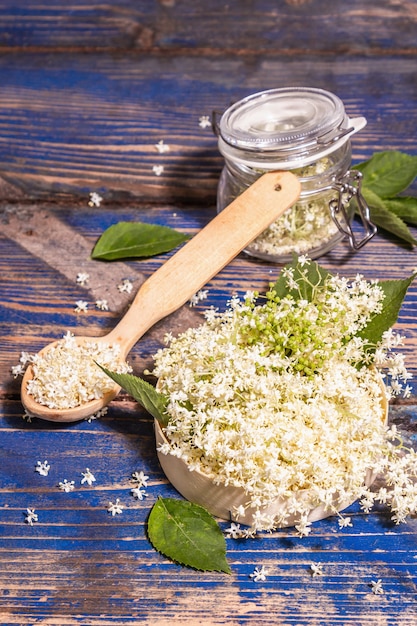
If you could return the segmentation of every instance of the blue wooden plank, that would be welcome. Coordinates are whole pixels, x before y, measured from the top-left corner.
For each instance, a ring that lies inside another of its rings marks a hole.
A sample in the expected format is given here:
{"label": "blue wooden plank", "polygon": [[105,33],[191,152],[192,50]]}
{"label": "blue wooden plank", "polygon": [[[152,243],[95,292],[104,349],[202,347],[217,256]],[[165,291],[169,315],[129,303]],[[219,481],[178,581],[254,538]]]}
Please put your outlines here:
{"label": "blue wooden plank", "polygon": [[[369,125],[354,139],[354,159],[361,160],[380,150],[394,148],[415,154],[414,138],[417,119],[417,89],[415,79],[415,61],[411,58],[313,58],[308,55],[289,59],[284,57],[254,58],[250,65],[243,59],[229,56],[223,59],[183,57],[169,58],[142,57],[137,59],[107,55],[73,55],[38,53],[28,56],[22,53],[0,57],[1,92],[0,97],[0,177],[24,191],[25,196],[70,194],[87,198],[89,191],[99,191],[108,197],[124,201],[129,198],[170,202],[203,202],[213,204],[222,163],[211,129],[199,127],[199,118],[224,109],[233,101],[254,92],[278,86],[313,86],[328,89],[341,97],[350,116],[365,115]],[[172,148],[169,153],[158,155],[155,144],[162,139]],[[163,174],[157,177],[152,168],[157,164],[165,166]]]}
{"label": "blue wooden plank", "polygon": [[[45,619],[53,614],[72,623],[85,623],[88,614],[97,624],[128,623],[132,616],[139,620],[156,611],[166,620],[195,619],[202,610],[216,623],[233,619],[236,624],[268,622],[275,611],[287,624],[308,624],[313,619],[332,624],[372,624],[374,619],[395,619],[392,607],[401,606],[402,624],[410,623],[417,608],[415,589],[417,570],[416,519],[403,527],[392,526],[383,513],[363,515],[355,504],[349,509],[354,526],[341,532],[334,518],[314,524],[312,535],[300,540],[291,528],[246,541],[227,539],[232,576],[199,573],[179,567],[155,552],[147,541],[145,524],[147,512],[158,495],[177,496],[166,482],[149,450],[152,437],[152,423],[129,402],[128,409],[113,407],[109,417],[90,423],[83,422],[69,426],[45,424],[25,424],[17,417],[2,420],[2,460],[5,449],[16,461],[1,474],[0,513],[3,533],[0,543],[2,586],[10,591],[1,598],[3,610],[18,611],[21,620]],[[106,501],[117,497],[128,504],[130,471],[142,469],[150,475],[149,497],[113,518],[105,510]],[[55,486],[57,477],[78,478],[87,458],[98,484],[69,493],[59,492]],[[50,459],[51,471],[47,477],[41,477],[34,470],[35,461],[46,456]],[[25,506],[34,506],[39,513],[39,522],[32,527],[23,522]],[[385,594],[375,605],[370,585],[375,579],[382,579]],[[255,567],[265,566],[269,572],[266,582],[254,583],[250,577]],[[22,579],[19,562],[25,563],[26,591],[14,594],[14,583]],[[312,578],[310,565],[319,562],[323,564],[323,576]],[[301,601],[306,609],[306,622],[296,609]],[[72,587],[71,600],[63,592],[63,585]],[[93,597],[101,616],[91,612]],[[140,610],[133,600],[141,597]],[[166,591],[158,594],[159,584]],[[10,552],[11,543],[17,552]]]}
{"label": "blue wooden plank", "polygon": [[415,50],[416,18],[409,5],[401,3],[393,4],[387,0],[380,0],[377,6],[365,7],[360,0],[352,0],[349,5],[339,0],[317,0],[310,2],[291,0],[260,0],[248,3],[232,0],[225,5],[221,0],[213,0],[209,5],[184,0],[180,3],[168,0],[156,3],[149,0],[117,0],[106,4],[94,2],[86,4],[81,0],[72,0],[65,4],[60,1],[44,3],[20,0],[13,3],[3,3],[0,7],[0,45],[4,47],[53,47],[74,49],[74,47],[107,49],[114,48],[126,51],[174,51],[179,49],[228,50],[246,50],[272,54],[276,49],[293,53],[308,49],[318,53],[330,53],[338,50],[343,53],[393,50]]}

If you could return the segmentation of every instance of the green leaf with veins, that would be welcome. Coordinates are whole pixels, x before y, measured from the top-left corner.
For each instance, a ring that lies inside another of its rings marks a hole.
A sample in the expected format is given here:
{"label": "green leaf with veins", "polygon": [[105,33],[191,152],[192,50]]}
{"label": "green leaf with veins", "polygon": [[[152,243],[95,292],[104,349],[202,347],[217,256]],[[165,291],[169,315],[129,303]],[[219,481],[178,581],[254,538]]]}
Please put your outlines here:
{"label": "green leaf with veins", "polygon": [[417,245],[417,241],[408,228],[407,223],[417,224],[417,199],[410,197],[396,197],[399,193],[403,192],[413,181],[417,175],[417,157],[398,151],[384,151],[375,154],[368,160],[352,167],[362,173],[362,193],[369,207],[371,221],[378,227],[394,235],[412,246]]}
{"label": "green leaf with veins", "polygon": [[371,220],[376,226],[385,230],[395,235],[404,241],[412,245],[417,245],[417,241],[413,236],[406,224],[401,217],[394,212],[390,210],[390,203],[391,201],[381,198],[370,189],[363,187],[362,192],[364,197],[369,207]]}
{"label": "green leaf with veins", "polygon": [[385,199],[384,203],[390,212],[405,222],[415,226],[417,226],[417,197],[407,196],[401,196],[391,199]]}
{"label": "green leaf with veins", "polygon": [[129,258],[139,258],[149,257],[169,251],[173,249],[183,242],[190,238],[190,236],[179,232],[169,227],[160,225],[137,222],[120,222],[106,229],[97,242],[91,255],[93,259],[100,260],[115,260]]}
{"label": "green leaf with veins", "polygon": [[226,559],[226,541],[220,528],[212,516],[202,506],[182,500],[160,497],[154,504],[148,519],[148,536],[154,548],[164,555],[180,564],[202,571],[215,571],[227,573],[231,571]]}
{"label": "green leaf with veins", "polygon": [[121,387],[124,389],[156,419],[157,419],[162,426],[166,426],[169,420],[169,416],[166,411],[168,400],[166,396],[160,393],[149,383],[143,379],[130,374],[113,372],[98,364],[105,373]]}
{"label": "green leaf with veins", "polygon": [[415,278],[416,274],[414,274],[407,279],[399,280],[378,281],[378,284],[384,292],[385,296],[382,304],[382,308],[381,312],[373,316],[369,323],[356,335],[368,341],[372,344],[370,350],[372,351],[374,345],[380,341],[384,332],[388,330],[396,323],[402,304],[408,288]]}
{"label": "green leaf with veins", "polygon": [[370,189],[381,198],[392,198],[406,189],[413,181],[417,174],[417,156],[413,156],[399,151],[384,151],[373,154],[372,158],[353,167],[358,170],[363,174],[363,186]]}

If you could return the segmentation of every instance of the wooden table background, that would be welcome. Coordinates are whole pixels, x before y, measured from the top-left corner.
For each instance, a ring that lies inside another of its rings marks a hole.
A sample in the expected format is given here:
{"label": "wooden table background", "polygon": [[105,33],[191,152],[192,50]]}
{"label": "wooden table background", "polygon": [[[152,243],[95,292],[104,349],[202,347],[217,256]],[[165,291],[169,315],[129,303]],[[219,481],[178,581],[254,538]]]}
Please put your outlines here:
{"label": "wooden table background", "polygon": [[[373,3],[356,0],[210,0],[121,0],[113,2],[2,0],[0,4],[0,328],[0,421],[0,623],[9,625],[108,626],[135,624],[277,624],[283,626],[417,625],[417,520],[393,527],[383,510],[367,515],[352,505],[353,527],[340,531],[334,518],[315,524],[310,536],[300,540],[291,528],[248,541],[226,540],[232,575],[196,572],[176,565],[154,551],[146,536],[146,518],[158,495],[176,496],[157,464],[151,418],[124,393],[113,402],[106,418],[61,425],[22,419],[18,382],[10,374],[22,351],[34,352],[69,329],[77,334],[103,334],[115,324],[133,296],[118,292],[117,285],[127,277],[137,286],[167,258],[165,254],[148,261],[109,264],[90,261],[92,245],[107,226],[122,220],[166,224],[194,234],[215,215],[215,194],[222,163],[211,128],[200,121],[250,93],[275,87],[312,86],[328,89],[341,97],[350,116],[366,115],[369,125],[353,139],[354,161],[370,157],[374,151],[397,149],[417,155],[417,2],[385,0]],[[224,306],[231,293],[264,287],[279,273],[279,267],[240,256],[208,284],[209,298],[194,309],[187,306],[157,325],[133,350],[130,361],[138,375],[149,366],[164,334],[198,324],[205,306]],[[417,266],[416,252],[381,233],[357,254],[349,255],[343,244],[320,260],[325,267],[349,277],[361,271],[368,278],[400,278]],[[398,327],[407,337],[407,364],[413,375],[417,374],[416,286],[412,286],[401,311]],[[401,428],[408,444],[417,441],[416,382],[410,399],[394,403],[389,418]],[[142,470],[151,478],[144,501],[133,499],[131,473]],[[265,582],[254,582],[250,574],[263,564],[270,572]],[[113,518],[106,510],[118,497],[126,508]],[[103,197],[102,207],[88,207],[89,193],[96,191]],[[109,313],[94,309],[94,300],[106,297],[111,304]],[[97,479],[91,487],[79,481],[88,466]],[[26,508],[34,508],[39,519],[32,527],[25,522]],[[66,494],[56,486],[65,479],[75,481],[75,490]],[[90,302],[88,313],[74,313],[75,302],[81,299]],[[38,460],[51,464],[48,477],[34,471]],[[75,282],[79,271],[91,274],[87,288]],[[370,582],[381,579],[385,594],[373,595]],[[324,575],[313,578],[310,565],[322,562]],[[160,155],[154,146],[162,139],[171,151]],[[155,165],[165,166],[160,177],[152,170]]]}

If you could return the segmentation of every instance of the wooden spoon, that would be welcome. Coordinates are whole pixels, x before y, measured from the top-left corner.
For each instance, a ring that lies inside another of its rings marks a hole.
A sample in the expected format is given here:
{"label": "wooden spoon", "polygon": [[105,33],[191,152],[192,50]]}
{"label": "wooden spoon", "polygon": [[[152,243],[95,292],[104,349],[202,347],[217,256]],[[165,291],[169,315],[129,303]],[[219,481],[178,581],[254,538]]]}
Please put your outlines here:
{"label": "wooden spoon", "polygon": [[[185,303],[289,207],[297,200],[300,192],[299,180],[291,172],[268,172],[258,179],[181,248],[144,282],[127,312],[114,329],[99,340],[107,344],[119,344],[121,351],[121,360],[125,360],[128,353],[135,344],[155,323],[176,310]],[[27,391],[27,383],[33,376],[33,368],[29,365],[23,378],[21,392],[22,402],[28,414],[52,421],[73,422],[90,416],[104,407],[116,396],[120,389],[117,385],[100,398],[69,409],[51,409],[37,402]],[[77,344],[93,341],[94,337],[76,337]],[[41,350],[41,355],[58,342],[54,342]]]}

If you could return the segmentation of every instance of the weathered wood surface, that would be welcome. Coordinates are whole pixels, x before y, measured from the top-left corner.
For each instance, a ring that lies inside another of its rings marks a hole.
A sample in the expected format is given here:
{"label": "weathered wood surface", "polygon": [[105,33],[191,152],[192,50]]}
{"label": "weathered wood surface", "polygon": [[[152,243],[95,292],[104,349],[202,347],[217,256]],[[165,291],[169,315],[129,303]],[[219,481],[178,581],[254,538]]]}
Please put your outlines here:
{"label": "weathered wood surface", "polygon": [[414,54],[416,49],[417,8],[414,1],[381,0],[377,3],[365,3],[361,0],[351,0],[348,4],[342,0],[233,0],[226,3],[221,0],[213,0],[209,3],[189,0],[115,0],[111,3],[85,2],[81,0],[40,2],[18,0],[0,3],[0,46],[6,48],[18,46],[32,47],[120,49],[130,51],[158,51],[208,49],[236,51],[240,54],[273,53],[278,49],[291,53],[303,51],[354,53],[372,50],[383,52],[402,51]]}
{"label": "weathered wood surface", "polygon": [[[86,197],[89,191],[97,191],[115,200],[137,199],[142,201],[214,203],[217,183],[222,162],[211,126],[200,128],[200,118],[225,109],[230,103],[254,92],[278,86],[306,85],[328,89],[341,97],[350,116],[365,115],[369,125],[354,138],[354,156],[356,160],[368,157],[375,151],[386,149],[414,150],[417,121],[417,97],[416,62],[414,58],[351,58],[343,56],[324,58],[307,55],[290,59],[283,57],[257,57],[250,60],[229,56],[220,58],[179,56],[132,58],[114,56],[106,54],[20,53],[0,57],[0,74],[3,78],[0,99],[0,178],[28,197],[73,195]],[[161,139],[171,147],[169,152],[159,154],[155,146]],[[7,186],[0,195],[7,198],[15,198],[17,193]],[[154,175],[153,166],[164,166],[163,176]]]}
{"label": "weathered wood surface", "polygon": [[[227,539],[232,575],[203,574],[183,569],[154,552],[146,537],[146,518],[157,495],[178,496],[163,477],[155,455],[152,420],[124,394],[114,401],[107,417],[97,421],[58,426],[36,420],[29,424],[23,422],[17,382],[10,376],[10,367],[18,361],[20,350],[35,351],[67,329],[79,334],[103,334],[114,324],[130,297],[116,310],[107,313],[94,310],[93,303],[99,292],[78,286],[75,279],[101,230],[116,221],[141,219],[181,227],[192,234],[214,215],[214,209],[145,208],[105,206],[99,209],[31,204],[16,218],[16,207],[9,209],[1,240],[1,274],[3,278],[0,317],[1,388],[3,397],[0,494],[1,539],[0,546],[0,623],[18,625],[40,623],[63,624],[196,623],[219,624],[270,623],[286,625],[323,624],[414,624],[417,613],[417,519],[402,527],[392,526],[383,510],[366,516],[353,504],[353,527],[340,531],[334,518],[316,524],[310,538],[300,540],[291,528],[247,542]],[[166,331],[178,331],[201,321],[201,311],[212,304],[223,306],[231,293],[249,287],[264,290],[279,268],[240,256],[208,284],[209,297],[194,310],[185,305],[179,314],[162,322],[133,349],[130,361],[138,374],[148,366]],[[362,271],[366,277],[401,277],[411,271],[416,255],[379,236],[358,254],[347,259],[343,244],[321,262],[332,271],[352,275]],[[23,218],[32,238],[36,238],[36,211],[63,225],[63,234],[71,232],[83,242],[83,258],[52,230],[34,252],[34,245],[21,240],[17,222]],[[87,262],[91,276],[104,272],[113,286],[123,277],[147,276],[164,260],[160,257],[145,262],[113,263]],[[416,291],[412,286],[404,304],[398,325],[407,336],[408,363],[413,373],[417,374]],[[392,407],[391,416],[412,444],[417,436],[415,398]],[[141,502],[131,497],[131,473],[140,469],[150,476],[149,495]],[[266,583],[254,583],[250,577],[255,567],[263,565],[270,571]],[[106,508],[119,497],[126,509],[113,519]],[[36,462],[46,460],[52,465],[48,478],[35,473]],[[75,314],[75,301],[81,298],[92,303],[88,314]],[[24,520],[27,507],[35,508],[40,520],[31,528]],[[87,466],[98,479],[92,487],[79,484]],[[385,595],[373,596],[370,586],[371,580],[382,579]],[[65,479],[75,481],[75,491],[64,494],[56,485]],[[323,563],[325,576],[312,579],[310,563]],[[57,261],[50,261],[50,249],[54,244]]]}
{"label": "weathered wood surface", "polygon": [[[102,420],[64,425],[23,421],[18,382],[9,371],[23,351],[33,352],[68,330],[81,334],[103,334],[113,327],[134,296],[118,292],[119,281],[129,277],[136,288],[168,255],[141,262],[101,263],[89,259],[93,244],[106,227],[120,220],[140,220],[168,225],[194,234],[214,216],[216,187],[222,164],[211,127],[202,128],[198,121],[248,93],[278,86],[314,86],[332,90],[342,98],[350,115],[366,115],[369,125],[354,138],[354,159],[360,160],[379,150],[396,149],[417,154],[417,3],[388,0],[372,3],[325,0],[234,1],[205,3],[172,0],[99,2],[0,2],[0,430],[0,625],[111,626],[133,624],[275,624],[282,626],[414,626],[417,622],[417,520],[394,527],[382,509],[367,516],[352,505],[353,527],[340,530],[334,518],[315,524],[310,536],[300,540],[292,528],[248,541],[226,540],[232,575],[206,574],[179,567],[155,552],[146,538],[146,518],[158,495],[178,496],[164,478],[157,461],[151,418],[122,393]],[[149,367],[166,331],[177,332],[200,322],[206,305],[223,306],[234,291],[264,290],[280,268],[241,255],[208,284],[209,298],[193,309],[187,305],[152,329],[132,351],[130,360],[137,374]],[[343,244],[320,260],[325,267],[349,277],[361,272],[368,278],[401,278],[417,267],[417,253],[380,234],[356,255],[349,255]],[[392,405],[389,418],[399,426],[409,446],[417,442],[417,285],[411,286],[397,324],[406,337],[407,365],[414,376],[412,397]],[[144,501],[133,499],[131,473],[139,470],[151,477]],[[261,564],[270,570],[266,582],[256,583],[249,576]],[[89,192],[98,190],[104,198],[101,208],[88,207]],[[118,497],[126,508],[113,518],[106,507]],[[34,471],[37,462],[47,459],[52,467],[46,478]],[[40,520],[32,526],[25,522],[26,508],[35,508]],[[110,312],[97,311],[93,303],[104,296],[110,301]],[[91,487],[79,481],[88,466],[97,479]],[[89,312],[78,315],[73,309],[78,299],[89,301]],[[76,482],[74,491],[66,494],[57,487],[63,479]],[[370,583],[381,578],[385,595],[373,595]],[[322,562],[325,575],[312,578],[310,564]],[[75,282],[79,271],[91,274],[86,288]],[[160,155],[154,145],[162,139],[171,150]],[[153,172],[153,165],[165,165],[160,177]]]}

